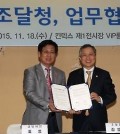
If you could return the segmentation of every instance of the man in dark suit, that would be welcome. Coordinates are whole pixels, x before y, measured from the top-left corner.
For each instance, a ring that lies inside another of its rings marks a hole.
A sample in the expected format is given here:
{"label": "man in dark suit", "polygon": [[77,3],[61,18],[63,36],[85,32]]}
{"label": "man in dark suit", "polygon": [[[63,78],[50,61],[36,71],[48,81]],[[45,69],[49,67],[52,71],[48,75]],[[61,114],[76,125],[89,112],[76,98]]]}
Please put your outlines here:
{"label": "man in dark suit", "polygon": [[116,100],[115,87],[113,83],[112,84],[112,80],[108,71],[102,69],[95,66],[96,60],[96,51],[95,47],[89,44],[86,44],[82,46],[79,51],[79,59],[82,66],[82,68],[72,71],[69,75],[67,83],[68,86],[74,85],[76,84],[87,83],[88,73],[87,75],[86,71],[90,71],[91,73],[90,75],[91,79],[91,83],[89,89],[92,102],[92,107],[88,110],[77,111],[71,110],[68,112],[71,114],[73,114],[73,131],[76,132],[81,132],[79,131],[86,132],[92,131],[94,132],[101,131],[105,131],[105,123],[109,122],[108,121],[107,111],[106,106],[112,103]]}
{"label": "man in dark suit", "polygon": [[24,74],[24,78],[23,83],[24,93],[26,100],[27,106],[26,104],[26,109],[23,116],[22,123],[24,125],[29,125],[44,124],[48,124],[48,132],[54,134],[52,133],[57,133],[62,131],[62,120],[61,111],[56,109],[55,107],[52,99],[50,90],[47,84],[49,84],[46,82],[48,82],[46,78],[48,74],[48,68],[49,70],[49,74],[51,81],[48,81],[54,84],[66,85],[65,74],[63,71],[53,66],[55,62],[58,52],[58,45],[54,42],[51,40],[43,40],[38,46],[38,56],[40,63],[29,68],[25,69]]}

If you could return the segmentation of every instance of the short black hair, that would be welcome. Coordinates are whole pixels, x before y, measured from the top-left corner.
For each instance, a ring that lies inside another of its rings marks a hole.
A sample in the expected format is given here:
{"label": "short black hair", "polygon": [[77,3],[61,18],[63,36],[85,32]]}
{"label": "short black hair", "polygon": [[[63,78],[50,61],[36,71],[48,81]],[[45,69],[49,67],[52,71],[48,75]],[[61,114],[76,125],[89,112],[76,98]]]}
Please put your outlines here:
{"label": "short black hair", "polygon": [[96,49],[93,45],[89,44],[84,44],[84,45],[80,47],[79,54],[80,57],[81,55],[82,50],[88,47],[92,48],[96,56]]}
{"label": "short black hair", "polygon": [[42,52],[43,47],[48,46],[46,45],[50,45],[54,46],[56,55],[58,52],[58,47],[57,43],[51,40],[43,40],[43,41],[39,43],[38,48],[38,52]]}

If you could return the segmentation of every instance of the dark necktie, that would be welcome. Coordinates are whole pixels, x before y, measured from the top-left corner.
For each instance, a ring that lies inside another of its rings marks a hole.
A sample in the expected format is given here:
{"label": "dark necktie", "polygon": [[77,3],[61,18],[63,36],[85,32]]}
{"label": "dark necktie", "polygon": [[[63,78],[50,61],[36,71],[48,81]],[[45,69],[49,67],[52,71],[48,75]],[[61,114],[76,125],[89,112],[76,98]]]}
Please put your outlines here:
{"label": "dark necktie", "polygon": [[49,93],[50,97],[50,100],[52,103],[53,99],[51,86],[52,83],[50,75],[50,69],[49,68],[45,68],[46,71],[47,69],[47,72],[46,79]]}
{"label": "dark necktie", "polygon": [[[90,88],[91,82],[91,71],[86,71],[87,75],[88,73],[87,83]],[[89,115],[89,111],[87,109],[85,112],[86,117],[87,116]]]}

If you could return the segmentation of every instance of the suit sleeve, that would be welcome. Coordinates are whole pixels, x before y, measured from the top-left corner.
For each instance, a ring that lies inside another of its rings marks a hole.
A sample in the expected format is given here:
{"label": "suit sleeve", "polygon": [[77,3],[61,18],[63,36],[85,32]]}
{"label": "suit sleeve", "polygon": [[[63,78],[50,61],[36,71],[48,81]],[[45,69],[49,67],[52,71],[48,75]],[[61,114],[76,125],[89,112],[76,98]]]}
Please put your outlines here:
{"label": "suit sleeve", "polygon": [[110,76],[109,72],[105,72],[107,73],[103,76],[105,76],[104,79],[103,89],[104,87],[103,92],[102,98],[103,100],[103,104],[108,105],[116,100],[117,97],[115,91],[115,86],[112,82],[112,80]]}
{"label": "suit sleeve", "polygon": [[23,86],[24,94],[26,99],[37,107],[38,107],[44,110],[49,108],[47,107],[48,103],[48,102],[43,99],[43,97],[39,96],[36,90],[37,86],[36,88],[37,82],[35,77],[35,73],[31,70],[26,69],[24,72]]}

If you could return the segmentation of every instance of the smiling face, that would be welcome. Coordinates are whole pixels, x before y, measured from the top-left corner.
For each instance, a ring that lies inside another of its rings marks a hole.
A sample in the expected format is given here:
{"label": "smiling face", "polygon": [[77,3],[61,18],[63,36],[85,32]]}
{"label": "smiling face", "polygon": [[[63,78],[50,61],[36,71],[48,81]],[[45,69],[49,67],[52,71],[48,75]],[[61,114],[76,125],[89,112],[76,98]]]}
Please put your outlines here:
{"label": "smiling face", "polygon": [[95,66],[96,60],[96,55],[93,49],[91,48],[93,47],[85,47],[87,48],[83,48],[80,52],[80,59],[79,57],[80,61],[80,64],[81,62],[82,66],[89,70],[90,69],[94,66]]}
{"label": "smiling face", "polygon": [[49,44],[47,45],[44,47],[43,47],[41,52],[38,52],[38,56],[40,61],[44,66],[49,67],[54,64],[55,60],[56,60],[57,54],[55,51],[55,47],[52,45]]}

